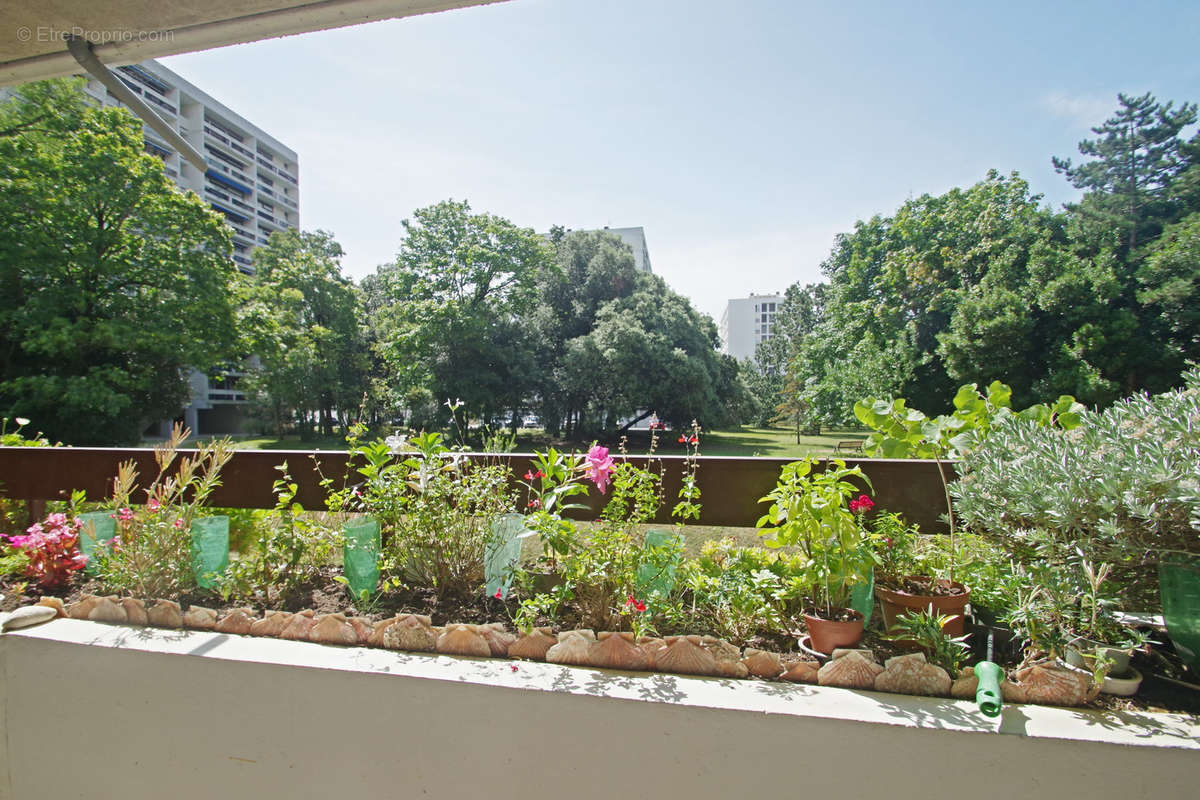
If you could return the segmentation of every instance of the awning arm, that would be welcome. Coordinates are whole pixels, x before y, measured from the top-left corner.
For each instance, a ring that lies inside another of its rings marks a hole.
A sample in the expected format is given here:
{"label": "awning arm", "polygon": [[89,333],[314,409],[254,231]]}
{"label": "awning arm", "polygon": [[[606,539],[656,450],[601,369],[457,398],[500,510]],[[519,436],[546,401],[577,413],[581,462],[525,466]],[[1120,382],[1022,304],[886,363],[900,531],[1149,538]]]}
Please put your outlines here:
{"label": "awning arm", "polygon": [[173,126],[161,117],[123,83],[121,79],[100,62],[93,52],[91,44],[81,37],[71,36],[67,42],[68,50],[75,59],[86,71],[107,88],[109,92],[158,133],[203,174],[209,169],[203,155],[182,137]]}

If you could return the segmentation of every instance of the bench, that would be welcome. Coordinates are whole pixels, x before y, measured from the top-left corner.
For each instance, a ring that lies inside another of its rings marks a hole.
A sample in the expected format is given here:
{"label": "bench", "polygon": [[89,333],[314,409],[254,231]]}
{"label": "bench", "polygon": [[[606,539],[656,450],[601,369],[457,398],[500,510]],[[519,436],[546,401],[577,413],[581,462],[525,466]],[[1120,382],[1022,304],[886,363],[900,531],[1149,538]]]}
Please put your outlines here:
{"label": "bench", "polygon": [[835,448],[835,453],[847,453],[851,452],[858,453],[863,453],[863,444],[862,440],[850,440],[846,441],[839,441]]}

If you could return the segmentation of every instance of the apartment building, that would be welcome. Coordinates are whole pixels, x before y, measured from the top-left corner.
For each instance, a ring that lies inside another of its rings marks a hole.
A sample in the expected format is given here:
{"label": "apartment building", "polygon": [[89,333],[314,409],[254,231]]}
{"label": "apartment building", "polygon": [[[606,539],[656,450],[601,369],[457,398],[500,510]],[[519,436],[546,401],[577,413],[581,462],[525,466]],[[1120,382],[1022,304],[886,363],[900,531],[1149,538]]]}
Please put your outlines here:
{"label": "apartment building", "polygon": [[746,298],[730,299],[722,316],[719,327],[723,352],[738,358],[753,358],[758,344],[767,340],[774,335],[775,318],[783,303],[783,296],[778,294],[752,294]]}
{"label": "apartment building", "polygon": [[[644,229],[640,227],[614,228],[606,226],[601,229],[579,229],[583,232],[591,232],[597,230],[616,235],[632,249],[635,262],[636,269],[643,272],[652,273],[651,264]],[[571,232],[575,229],[567,228],[566,232]],[[545,238],[549,234],[539,234]]]}
{"label": "apartment building", "polygon": [[[166,172],[182,188],[194,192],[225,217],[234,234],[234,258],[241,270],[252,271],[251,250],[266,242],[272,231],[299,227],[298,154],[261,129],[156,61],[148,61],[115,69],[117,76],[173,127],[206,158],[209,169],[203,174],[146,125],[145,129],[146,150],[162,158]],[[84,91],[97,102],[109,105],[120,105],[98,81],[90,79]]]}
{"label": "apartment building", "polygon": [[[144,126],[146,150],[162,159],[166,173],[183,189],[193,191],[224,217],[233,232],[234,260],[241,271],[253,274],[252,250],[266,242],[273,231],[299,227],[299,172],[296,152],[158,62],[148,61],[114,69],[118,77],[206,158],[208,168],[203,174],[148,126]],[[238,388],[239,371],[227,370],[217,377],[194,371],[189,377],[193,401],[182,414],[185,424],[198,434],[235,433],[242,429],[247,398]],[[84,91],[98,104],[121,105],[98,80],[90,79]],[[164,433],[169,427],[169,421],[160,424]]]}

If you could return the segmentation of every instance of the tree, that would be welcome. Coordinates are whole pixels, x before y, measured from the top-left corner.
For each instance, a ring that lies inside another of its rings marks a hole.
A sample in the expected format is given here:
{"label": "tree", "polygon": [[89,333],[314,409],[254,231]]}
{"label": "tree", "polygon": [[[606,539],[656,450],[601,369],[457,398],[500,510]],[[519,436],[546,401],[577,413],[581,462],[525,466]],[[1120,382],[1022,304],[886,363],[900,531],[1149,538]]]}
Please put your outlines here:
{"label": "tree", "polygon": [[0,139],[19,136],[42,135],[57,137],[77,128],[89,107],[81,90],[85,82],[79,78],[68,78],[35,82],[19,86],[8,99],[0,104]]}
{"label": "tree", "polygon": [[377,318],[376,347],[401,397],[415,387],[426,387],[435,397],[462,399],[469,412],[490,421],[506,413],[515,422],[534,381],[533,341],[527,320],[536,300],[539,275],[554,267],[550,245],[531,230],[518,227],[506,219],[488,214],[471,214],[469,203],[450,200],[414,212],[412,221],[404,220],[405,237],[395,264],[377,271],[369,302]]}
{"label": "tree", "polygon": [[694,419],[709,429],[726,425],[736,420],[735,408],[747,402],[735,359],[717,352],[719,339],[714,321],[696,311],[687,299],[669,289],[659,276],[638,272],[635,292],[609,301],[598,309],[593,330],[566,342],[562,389],[571,397],[585,398],[585,404],[575,411],[574,437],[610,433],[653,415],[682,429]]}
{"label": "tree", "polygon": [[6,415],[31,417],[49,437],[73,444],[136,443],[148,423],[177,415],[189,399],[187,368],[206,368],[229,359],[235,342],[230,288],[234,273],[230,234],[220,217],[193,194],[182,194],[165,175],[161,160],[144,153],[142,126],[128,112],[112,108],[86,110],[75,124],[42,128],[43,121],[62,118],[56,110],[0,139],[0,290],[7,300],[0,309],[0,406]]}
{"label": "tree", "polygon": [[1187,361],[1200,361],[1200,211],[1165,229],[1164,233],[1138,273],[1140,285],[1139,299],[1150,310],[1152,315],[1164,328],[1163,344],[1170,348],[1170,355],[1181,372]]}
{"label": "tree", "polygon": [[1120,108],[1105,123],[1092,129],[1100,138],[1079,142],[1079,152],[1091,159],[1075,166],[1070,159],[1051,158],[1056,170],[1066,176],[1074,186],[1088,192],[1076,208],[1089,238],[1103,242],[1106,230],[1116,231],[1127,252],[1135,251],[1140,241],[1159,232],[1162,218],[1170,217],[1169,187],[1184,165],[1180,155],[1180,131],[1197,120],[1197,105],[1184,103],[1178,110],[1172,110],[1173,103],[1160,104],[1151,93],[1137,97],[1118,94]]}
{"label": "tree", "polygon": [[329,232],[303,232],[291,229],[272,234],[267,245],[254,251],[255,275],[243,277],[239,306],[239,328],[243,333],[245,350],[253,356],[246,386],[279,434],[288,422],[299,423],[303,435],[311,430],[310,420],[319,420],[323,432],[330,435],[335,421],[345,422],[345,411],[356,409],[365,386],[366,352],[359,325],[360,301],[353,283],[341,274],[340,259],[344,252]]}
{"label": "tree", "polygon": [[[602,231],[577,231],[568,233],[559,228],[553,228],[550,238],[554,245],[557,269],[543,271],[538,286],[538,304],[531,317],[537,364],[534,388],[541,417],[546,428],[552,434],[560,433],[563,419],[577,419],[593,394],[594,388],[581,379],[570,381],[573,390],[566,390],[566,356],[569,342],[591,332],[595,326],[598,312],[607,302],[631,295],[638,285],[638,273],[632,251],[617,235]],[[578,367],[579,357],[577,353],[573,363]]]}

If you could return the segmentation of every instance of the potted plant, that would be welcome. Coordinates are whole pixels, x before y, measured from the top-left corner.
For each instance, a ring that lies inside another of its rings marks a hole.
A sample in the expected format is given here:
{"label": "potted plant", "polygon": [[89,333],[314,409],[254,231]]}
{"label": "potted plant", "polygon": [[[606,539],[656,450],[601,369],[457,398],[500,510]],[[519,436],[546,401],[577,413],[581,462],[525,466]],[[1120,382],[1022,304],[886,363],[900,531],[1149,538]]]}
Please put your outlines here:
{"label": "potted plant", "polygon": [[[1011,387],[994,380],[984,396],[973,383],[961,386],[953,399],[955,412],[930,419],[919,410],[908,408],[903,398],[884,400],[871,399],[857,402],[854,409],[855,416],[873,431],[864,447],[864,452],[871,457],[933,459],[936,463],[944,492],[949,532],[949,557],[947,577],[890,572],[876,589],[887,627],[892,628],[899,616],[929,608],[951,617],[946,630],[949,636],[961,636],[965,629],[965,613],[970,600],[970,590],[955,579],[956,520],[944,461],[958,457],[975,432],[986,432],[995,419],[1011,415]],[[1037,420],[1043,424],[1074,424],[1082,407],[1065,395],[1053,406],[1035,406],[1018,413],[1023,417]]]}
{"label": "potted plant", "polygon": [[1077,601],[1067,605],[1060,621],[1066,632],[1075,635],[1065,644],[1063,658],[1069,665],[1094,671],[1099,663],[1107,662],[1107,675],[1119,679],[1130,675],[1130,659],[1134,649],[1146,641],[1143,635],[1119,623],[1112,613],[1113,602],[1103,597],[1101,591],[1111,572],[1111,564],[1096,565],[1085,559],[1079,564],[1085,580],[1085,590],[1077,595]]}
{"label": "potted plant", "polygon": [[770,510],[756,522],[767,547],[797,547],[803,553],[805,574],[814,594],[814,604],[804,616],[809,631],[811,648],[829,655],[835,648],[856,646],[862,639],[864,615],[850,607],[853,587],[867,582],[875,563],[875,555],[857,516],[848,506],[862,489],[849,479],[857,478],[870,487],[869,480],[858,467],[848,468],[843,460],[830,460],[823,470],[817,470],[816,460],[810,457],[783,467],[776,488],[759,502],[771,502]]}

